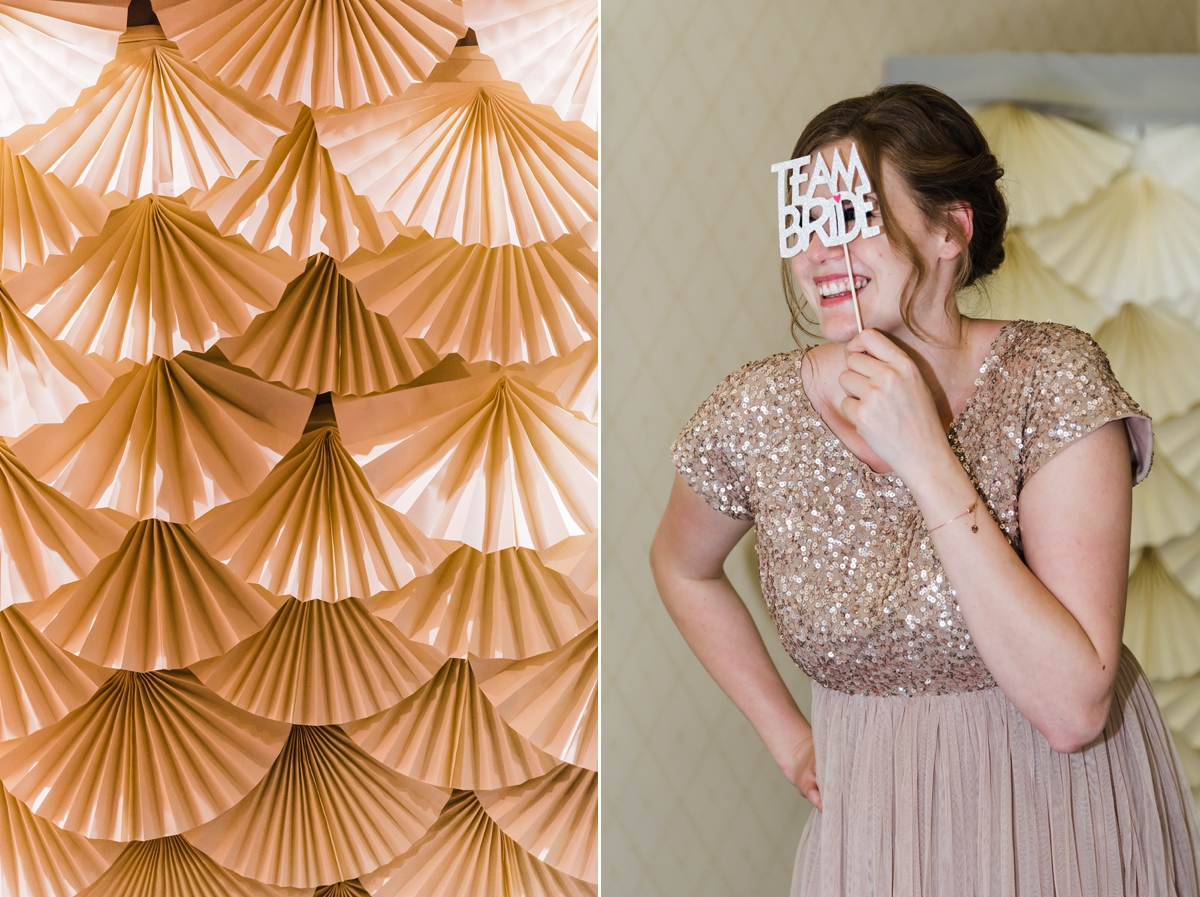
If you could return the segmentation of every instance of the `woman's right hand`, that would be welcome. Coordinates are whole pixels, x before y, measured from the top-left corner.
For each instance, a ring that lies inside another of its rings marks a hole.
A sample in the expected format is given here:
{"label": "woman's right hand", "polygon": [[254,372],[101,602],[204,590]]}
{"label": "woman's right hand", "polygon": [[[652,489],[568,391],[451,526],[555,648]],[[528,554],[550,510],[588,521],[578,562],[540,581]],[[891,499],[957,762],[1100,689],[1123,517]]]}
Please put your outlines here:
{"label": "woman's right hand", "polygon": [[798,742],[783,770],[784,774],[800,792],[818,811],[822,811],[822,801],[817,780],[815,744],[811,733]]}

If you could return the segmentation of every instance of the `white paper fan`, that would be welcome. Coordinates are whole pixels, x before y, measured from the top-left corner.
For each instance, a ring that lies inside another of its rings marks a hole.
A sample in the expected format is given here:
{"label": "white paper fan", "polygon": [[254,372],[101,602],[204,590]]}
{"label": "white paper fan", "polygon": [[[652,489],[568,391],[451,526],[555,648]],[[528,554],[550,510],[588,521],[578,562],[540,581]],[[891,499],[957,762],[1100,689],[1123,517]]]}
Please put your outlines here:
{"label": "white paper fan", "polygon": [[1193,750],[1200,749],[1200,676],[1193,676],[1153,683],[1155,697],[1170,729],[1176,738],[1182,738]]}
{"label": "white paper fan", "polygon": [[1192,533],[1200,526],[1200,491],[1178,473],[1166,457],[1155,458],[1149,476],[1134,490],[1131,543],[1134,550],[1145,545],[1162,545],[1173,539]]}
{"label": "white paper fan", "polygon": [[1138,148],[1135,159],[1135,165],[1161,177],[1167,183],[1181,189],[1195,199],[1200,202],[1200,125],[1186,124],[1166,127],[1149,127]]}
{"label": "white paper fan", "polygon": [[1095,332],[1095,339],[1105,351],[1120,382],[1149,414],[1160,419],[1184,412],[1200,401],[1200,366],[1196,363],[1200,355],[1200,330],[1163,307],[1126,303],[1116,315],[1105,322]]}
{"label": "white paper fan", "polygon": [[1190,481],[1195,488],[1200,489],[1200,406],[1188,412],[1155,425],[1155,434],[1156,449],[1169,458],[1175,470]]}
{"label": "white paper fan", "polygon": [[1200,600],[1200,528],[1194,533],[1172,540],[1161,547],[1160,554],[1164,564],[1194,599]]}
{"label": "white paper fan", "polygon": [[1146,547],[1130,579],[1123,640],[1139,661],[1148,676],[1155,680],[1168,680],[1192,675],[1200,671],[1200,653],[1195,648],[1200,642],[1200,603],[1188,595],[1166,568],[1156,549]]}

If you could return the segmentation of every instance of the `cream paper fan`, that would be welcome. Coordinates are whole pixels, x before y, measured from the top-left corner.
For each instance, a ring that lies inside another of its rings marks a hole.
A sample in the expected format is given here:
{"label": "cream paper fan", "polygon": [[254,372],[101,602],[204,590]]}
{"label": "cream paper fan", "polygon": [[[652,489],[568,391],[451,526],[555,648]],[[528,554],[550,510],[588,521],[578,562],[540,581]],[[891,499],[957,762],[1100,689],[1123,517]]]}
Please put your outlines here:
{"label": "cream paper fan", "polygon": [[1200,640],[1200,604],[1188,594],[1166,568],[1157,550],[1149,547],[1144,549],[1130,579],[1123,640],[1137,658],[1148,676],[1154,680],[1169,680],[1192,675],[1200,671],[1200,653],[1195,649]]}
{"label": "cream paper fan", "polygon": [[419,226],[435,237],[494,246],[509,244],[528,246],[594,227],[598,211],[597,135],[581,123],[564,122],[546,108],[529,103],[520,87],[501,80],[493,62],[473,47],[457,47],[448,62],[435,69],[427,82],[412,88],[397,100],[348,112],[317,115],[317,128],[334,164],[377,209],[393,211],[406,226]]}
{"label": "cream paper fan", "polygon": [[1172,732],[1174,744],[1195,802],[1200,808],[1200,752],[1190,746],[1180,734]]}
{"label": "cream paper fan", "polygon": [[563,119],[582,121],[594,130],[598,128],[599,106],[599,0],[462,0],[466,21],[476,34],[481,51],[494,59],[505,79],[519,82],[533,102],[552,106]]}
{"label": "cream paper fan", "polygon": [[520,895],[524,897],[597,897],[597,887],[566,875],[532,856],[501,830],[484,811],[473,792],[461,792],[452,798],[429,833],[409,851],[381,868],[359,878],[372,897],[494,897],[498,895]]}
{"label": "cream paper fan", "polygon": [[117,553],[101,561],[84,580],[68,587],[70,596],[43,630],[50,639],[73,654],[103,667],[147,672],[182,668],[205,658],[222,655],[269,623],[275,610],[271,603],[207,554],[188,526],[149,518],[133,525]]}
{"label": "cream paper fan", "polygon": [[599,582],[598,557],[598,533],[590,533],[585,535],[569,537],[550,547],[539,551],[538,555],[546,566],[566,576],[588,595],[598,597]]}
{"label": "cream paper fan", "polygon": [[565,764],[546,775],[511,788],[477,792],[476,796],[481,806],[505,834],[512,838],[532,855],[572,877],[598,885],[599,822],[598,815],[598,773]]}
{"label": "cream paper fan", "polygon": [[1057,116],[1046,115],[1007,102],[980,109],[974,116],[1005,171],[1002,185],[1009,204],[1009,220],[1012,225],[1027,226],[1058,217],[1091,197],[1127,166],[1133,154],[1133,147],[1125,142]]}
{"label": "cream paper fan", "polygon": [[112,383],[112,375],[92,359],[79,353],[66,344],[50,340],[40,328],[21,313],[5,289],[0,284],[0,350],[4,355],[0,367],[0,436],[16,438],[38,423],[61,423],[79,404],[99,398]]}
{"label": "cream paper fan", "polygon": [[1200,356],[1200,330],[1165,308],[1128,303],[1094,332],[1096,340],[1106,352],[1113,369],[1122,384],[1154,418],[1165,418],[1184,412],[1200,401],[1200,366],[1195,362]]}
{"label": "cream paper fan", "polygon": [[209,79],[196,65],[185,60],[174,45],[165,39],[159,26],[132,27],[122,35],[116,57],[106,66],[95,86],[83,92],[73,108],[56,115],[30,136],[32,143],[15,145],[42,173],[53,173],[67,186],[83,185],[100,196],[115,192],[129,200],[145,195],[178,196],[193,188],[208,189],[222,176],[237,177],[249,163],[268,155],[276,139],[290,129],[296,113],[268,100],[255,100]]}
{"label": "cream paper fan", "polygon": [[185,836],[188,840],[223,866],[255,880],[288,887],[312,887],[356,877],[403,853],[431,827],[448,797],[448,792],[398,775],[364,753],[337,727],[294,726],[282,753],[261,783],[229,812]]}
{"label": "cream paper fan", "polygon": [[186,671],[143,673],[121,671],[114,674],[87,703],[57,723],[20,740],[0,746],[0,778],[15,797],[28,804],[35,813],[61,827],[87,837],[121,841],[142,840],[180,833],[210,820],[245,796],[265,774],[286,740],[287,726],[255,717],[223,702]]}
{"label": "cream paper fan", "polygon": [[597,626],[593,625],[562,648],[526,660],[508,661],[471,659],[472,666],[478,678],[479,687],[506,722],[538,748],[565,762],[597,770],[599,759],[598,650]]}
{"label": "cream paper fan", "polygon": [[432,574],[415,579],[399,591],[379,593],[366,604],[373,613],[395,624],[400,631],[417,642],[435,646],[443,655],[461,657],[522,658],[562,646],[597,618],[597,603],[561,574],[544,566],[536,554],[528,549],[507,549],[487,555],[465,545],[452,553]]}
{"label": "cream paper fan", "polygon": [[1200,525],[1200,491],[1180,475],[1166,457],[1157,457],[1148,476],[1133,492],[1131,544],[1134,550],[1145,545],[1162,545],[1173,539],[1194,532]]}
{"label": "cream paper fan", "polygon": [[1125,302],[1148,304],[1157,300],[1178,299],[1200,291],[1200,204],[1145,172],[1133,171],[1123,174],[1090,201],[1059,219],[1030,228],[1025,235],[1036,253],[1062,277],[1114,312]]}
{"label": "cream paper fan", "polygon": [[312,401],[231,367],[215,354],[203,357],[185,354],[168,361],[159,357],[117,379],[101,400],[80,406],[61,424],[41,426],[14,444],[14,451],[35,474],[83,505],[107,507],[140,518],[156,517],[187,524],[213,506],[246,496],[266,477],[272,466],[300,435]]}
{"label": "cream paper fan", "polygon": [[1187,413],[1170,419],[1162,423],[1156,422],[1154,435],[1157,449],[1169,458],[1173,467],[1200,490],[1200,405]]}
{"label": "cream paper fan", "polygon": [[222,238],[205,215],[192,211],[180,200],[146,196],[112,213],[98,236],[81,239],[69,255],[56,257],[40,268],[29,268],[6,284],[15,300],[50,336],[66,341],[80,351],[96,354],[115,362],[126,358],[143,365],[156,355],[169,358],[187,350],[204,351],[220,337],[242,334],[255,315],[274,307],[299,269],[295,262],[257,253],[240,238]]}
{"label": "cream paper fan", "polygon": [[365,477],[342,445],[337,426],[319,426],[309,431],[250,496],[211,511],[196,526],[199,539],[236,574],[279,595],[333,601],[397,589],[415,577],[433,569],[445,557],[445,550],[417,530],[410,521],[376,499]]}
{"label": "cream paper fan", "polygon": [[1195,599],[1200,600],[1200,528],[1196,532],[1170,541],[1160,548],[1160,554],[1164,563],[1172,574]]}
{"label": "cream paper fan", "polygon": [[323,254],[309,258],[305,272],[288,286],[276,309],[255,319],[242,337],[221,342],[221,349],[233,363],[250,368],[266,380],[281,382],[293,389],[315,393],[332,392],[341,395],[361,395],[384,391],[409,382],[439,362],[438,357],[420,342],[399,337],[387,318],[366,309],[353,283],[341,275],[333,259]]}
{"label": "cream paper fan", "polygon": [[0,439],[0,607],[45,599],[61,586],[84,577],[101,558],[117,550],[124,536],[124,527],[97,511],[86,510],[35,478]]}
{"label": "cream paper fan", "polygon": [[407,776],[447,788],[489,789],[511,786],[548,772],[559,762],[531,744],[505,723],[479,688],[467,659],[450,659],[432,680],[410,697],[389,710],[345,727],[347,734],[378,759]]}
{"label": "cream paper fan", "polygon": [[1137,166],[1158,175],[1166,182],[1183,190],[1196,200],[1200,202],[1200,125],[1187,124],[1174,126],[1148,128],[1137,149],[1136,162]]}
{"label": "cream paper fan", "polygon": [[527,247],[463,245],[452,239],[433,239],[427,236],[395,239],[381,255],[358,253],[341,266],[343,274],[355,282],[369,309],[388,316],[399,334],[424,340],[441,356],[456,352],[470,362],[490,360],[503,364],[538,361],[567,353],[598,334],[598,256],[581,237],[568,235],[551,243],[539,242]]}
{"label": "cream paper fan", "polygon": [[550,358],[528,369],[528,378],[538,386],[553,393],[564,408],[593,423],[599,423],[599,394],[598,341],[592,340],[581,345],[565,356]]}
{"label": "cream paper fan", "polygon": [[378,104],[426,78],[436,63],[446,59],[466,29],[460,4],[451,0],[164,0],[154,5],[166,33],[179,42],[180,49],[214,77],[258,96],[271,96],[286,104],[302,103],[315,108],[333,107],[348,108]]}
{"label": "cream paper fan", "polygon": [[404,513],[430,537],[456,540],[489,553],[511,547],[545,548],[567,537],[595,530],[598,522],[597,428],[562,408],[552,395],[534,386],[517,371],[507,370],[359,399],[333,400],[347,445],[382,499]]}
{"label": "cream paper fan", "polygon": [[324,725],[364,718],[399,703],[435,675],[445,657],[427,646],[410,642],[389,624],[371,615],[360,600],[351,597],[336,603],[288,599],[265,629],[223,656],[197,665],[192,670],[213,690],[232,703],[255,714],[288,723]]}
{"label": "cream paper fan", "polygon": [[1194,750],[1200,749],[1200,676],[1194,675],[1164,682],[1153,682],[1154,693],[1168,726],[1176,738],[1181,738]]}

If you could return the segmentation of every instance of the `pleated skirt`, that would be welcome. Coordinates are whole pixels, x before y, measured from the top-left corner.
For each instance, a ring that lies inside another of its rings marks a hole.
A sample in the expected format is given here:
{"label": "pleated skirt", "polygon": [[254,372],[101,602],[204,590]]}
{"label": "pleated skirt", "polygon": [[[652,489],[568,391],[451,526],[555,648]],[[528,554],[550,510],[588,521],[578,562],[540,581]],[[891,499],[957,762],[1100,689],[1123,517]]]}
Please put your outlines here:
{"label": "pleated skirt", "polygon": [[813,720],[823,812],[813,812],[800,840],[791,897],[1191,897],[1200,897],[1200,831],[1195,806],[1170,735],[1146,679],[1133,656],[1124,649],[1111,713],[1103,735],[1085,749],[1060,755],[998,690],[915,698],[855,696],[813,685]]}

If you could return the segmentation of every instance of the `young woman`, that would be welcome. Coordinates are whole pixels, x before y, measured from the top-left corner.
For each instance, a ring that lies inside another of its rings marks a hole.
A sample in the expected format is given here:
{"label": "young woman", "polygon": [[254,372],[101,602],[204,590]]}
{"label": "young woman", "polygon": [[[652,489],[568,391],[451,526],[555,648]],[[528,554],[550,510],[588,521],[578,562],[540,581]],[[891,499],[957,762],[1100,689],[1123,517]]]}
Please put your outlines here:
{"label": "young woman", "polygon": [[[897,85],[835,104],[815,118],[800,137],[792,158],[858,147],[873,187],[881,235],[848,244],[864,329],[858,333],[844,251],[815,239],[790,261],[792,319],[810,309],[828,343],[746,365],[723,382],[682,432],[673,452],[679,474],[652,548],[651,561],[663,601],[696,656],[753,725],[783,772],[815,806],[797,855],[793,896],[948,895],[1157,895],[1200,895],[1200,827],[1176,753],[1144,675],[1121,642],[1128,568],[1131,486],[1149,471],[1152,439],[1149,420],[1114,378],[1104,354],[1087,335],[1063,325],[969,319],[957,311],[956,292],[999,267],[1007,212],[996,185],[1002,173],[974,121],[953,100],[927,86]],[[786,648],[813,680],[813,724],[804,719],[773,667],[744,605],[722,572],[723,559],[754,524],[763,591]]]}

